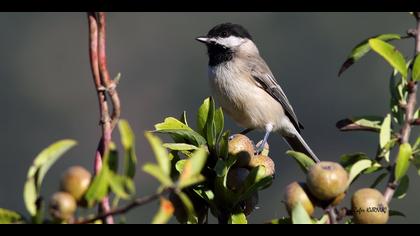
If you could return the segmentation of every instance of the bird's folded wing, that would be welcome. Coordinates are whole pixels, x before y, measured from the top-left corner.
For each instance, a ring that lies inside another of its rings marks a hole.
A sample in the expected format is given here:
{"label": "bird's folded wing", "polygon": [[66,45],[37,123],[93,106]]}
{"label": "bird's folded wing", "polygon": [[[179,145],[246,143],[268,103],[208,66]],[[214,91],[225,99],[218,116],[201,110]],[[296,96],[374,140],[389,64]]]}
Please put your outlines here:
{"label": "bird's folded wing", "polygon": [[285,111],[285,113],[290,120],[293,124],[298,132],[300,132],[300,129],[303,129],[303,125],[299,122],[295,113],[288,99],[269,69],[265,62],[261,63],[253,64],[251,69],[251,73],[257,85],[269,94],[280,103]]}

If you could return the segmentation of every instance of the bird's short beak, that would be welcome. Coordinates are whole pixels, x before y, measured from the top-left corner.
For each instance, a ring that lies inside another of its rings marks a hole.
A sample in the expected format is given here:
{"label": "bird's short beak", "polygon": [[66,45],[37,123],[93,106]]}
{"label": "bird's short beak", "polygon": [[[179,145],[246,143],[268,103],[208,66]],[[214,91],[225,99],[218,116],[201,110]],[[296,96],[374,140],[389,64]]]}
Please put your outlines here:
{"label": "bird's short beak", "polygon": [[197,37],[196,40],[202,43],[205,43],[206,44],[210,42],[209,38],[202,36],[204,37]]}

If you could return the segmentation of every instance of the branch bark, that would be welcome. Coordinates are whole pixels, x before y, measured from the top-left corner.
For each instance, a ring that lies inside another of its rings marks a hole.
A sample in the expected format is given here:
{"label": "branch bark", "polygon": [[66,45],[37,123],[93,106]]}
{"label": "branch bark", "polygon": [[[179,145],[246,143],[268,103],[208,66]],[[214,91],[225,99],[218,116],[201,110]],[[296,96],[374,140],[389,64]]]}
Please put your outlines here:
{"label": "branch bark", "polygon": [[[89,34],[89,50],[91,69],[94,83],[98,98],[100,115],[100,120],[102,135],[95,154],[94,167],[95,176],[99,172],[102,166],[102,159],[109,150],[109,146],[111,141],[112,131],[118,121],[120,114],[120,102],[116,88],[116,83],[109,78],[109,75],[106,62],[105,25],[105,13],[88,12]],[[110,211],[110,206],[108,197],[106,197],[100,202],[99,211],[105,213],[105,214]],[[107,97],[107,93],[111,98],[111,102],[113,111],[110,117]],[[104,221],[109,224],[113,224],[114,222],[112,216],[105,216]]]}
{"label": "branch bark", "polygon": [[123,207],[111,210],[105,213],[99,215],[92,218],[76,222],[73,224],[86,224],[93,223],[98,220],[108,217],[119,215],[126,213],[132,209],[136,207],[139,207],[154,201],[158,199],[162,196],[171,191],[173,191],[173,189],[169,188],[167,188],[159,192],[152,195],[136,199],[127,205]]}
{"label": "branch bark", "polygon": [[[412,77],[407,86],[408,88],[408,93],[407,104],[405,108],[405,118],[403,126],[400,132],[401,136],[401,143],[408,143],[412,129],[414,113],[416,108],[417,90],[417,86],[418,88],[417,82],[413,81]],[[394,163],[389,181],[386,189],[384,193],[385,199],[389,204],[399,184],[395,179],[394,172],[395,167],[395,163]],[[414,15],[416,19],[417,23],[416,27],[415,48],[415,56],[420,53],[420,34],[417,32],[420,32],[420,12],[415,12]]]}

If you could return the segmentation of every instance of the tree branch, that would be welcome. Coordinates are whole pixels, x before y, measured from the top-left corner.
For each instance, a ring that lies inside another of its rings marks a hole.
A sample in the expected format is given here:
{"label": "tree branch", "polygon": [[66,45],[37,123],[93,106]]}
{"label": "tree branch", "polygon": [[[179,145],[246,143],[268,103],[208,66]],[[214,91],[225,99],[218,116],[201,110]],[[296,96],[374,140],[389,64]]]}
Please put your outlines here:
{"label": "tree branch", "polygon": [[[95,87],[98,96],[100,116],[100,122],[102,129],[102,136],[100,140],[95,155],[94,170],[95,175],[98,174],[102,166],[102,159],[109,150],[109,146],[111,141],[112,131],[118,121],[120,114],[120,103],[117,91],[116,90],[116,83],[110,79],[106,63],[105,26],[105,13],[101,12],[101,13],[88,12],[89,34],[89,51],[91,68]],[[106,197],[101,201],[100,208],[100,212],[104,212],[105,214],[110,210],[110,206],[108,197]],[[111,101],[113,110],[112,117],[110,117],[107,99],[107,93],[111,97]],[[106,223],[110,224],[114,223],[113,218],[108,216],[104,219]]]}
{"label": "tree branch", "polygon": [[[417,91],[417,82],[413,81],[412,77],[407,86],[408,92],[407,104],[405,108],[405,118],[403,126],[400,131],[401,137],[401,143],[408,143],[410,136],[413,123],[413,118],[416,107]],[[394,173],[395,163],[394,163],[389,181],[386,189],[384,193],[385,199],[389,204],[397,188],[399,183],[395,179]],[[415,56],[420,53],[420,34],[417,32],[420,32],[420,12],[413,12],[417,22],[415,42]]]}
{"label": "tree branch", "polygon": [[98,220],[108,217],[113,216],[120,215],[125,213],[136,207],[139,207],[154,201],[173,190],[172,188],[167,188],[165,189],[152,195],[136,199],[127,205],[123,207],[111,210],[103,214],[101,214],[92,218],[80,221],[77,221],[73,224],[86,224],[93,223]]}

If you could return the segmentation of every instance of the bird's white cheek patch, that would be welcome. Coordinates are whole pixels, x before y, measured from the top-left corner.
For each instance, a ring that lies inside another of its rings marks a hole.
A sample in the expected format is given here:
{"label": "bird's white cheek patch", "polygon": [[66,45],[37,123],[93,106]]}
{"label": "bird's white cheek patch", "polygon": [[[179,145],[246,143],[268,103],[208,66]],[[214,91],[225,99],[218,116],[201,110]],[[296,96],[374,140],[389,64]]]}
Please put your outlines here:
{"label": "bird's white cheek patch", "polygon": [[244,41],[245,40],[239,37],[234,36],[230,36],[226,38],[219,38],[216,40],[217,42],[218,43],[225,46],[229,48],[240,46]]}

